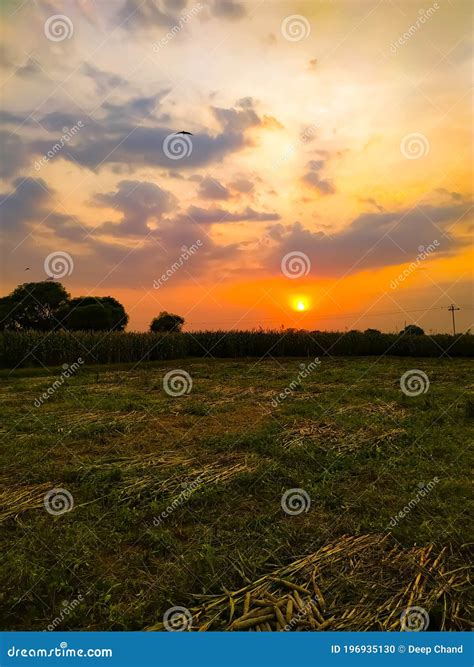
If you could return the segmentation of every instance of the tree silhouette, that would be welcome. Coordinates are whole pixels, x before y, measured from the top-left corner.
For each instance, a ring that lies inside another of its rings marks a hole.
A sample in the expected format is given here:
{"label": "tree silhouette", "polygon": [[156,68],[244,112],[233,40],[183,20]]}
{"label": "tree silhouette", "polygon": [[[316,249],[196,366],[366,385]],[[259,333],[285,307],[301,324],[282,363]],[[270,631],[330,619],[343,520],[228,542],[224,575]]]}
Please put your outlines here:
{"label": "tree silhouette", "polygon": [[113,330],[120,331],[124,330],[129,319],[122,304],[112,297],[95,297],[89,296],[73,298],[61,308],[58,314],[58,318],[65,329],[76,331],[82,330],[105,331]]}
{"label": "tree silhouette", "polygon": [[182,327],[184,324],[184,318],[178,315],[173,314],[163,311],[157,317],[153,319],[150,325],[150,332],[180,332]]}
{"label": "tree silhouette", "polygon": [[424,330],[420,327],[416,325],[410,324],[412,325],[408,325],[402,330],[402,334],[409,335],[417,335],[417,336],[425,334]]}
{"label": "tree silhouette", "polygon": [[69,295],[62,284],[54,282],[44,281],[33,283],[25,283],[19,286],[9,295],[0,299],[0,318],[1,328],[14,330],[25,329],[33,329],[43,331],[49,331],[59,326],[57,315],[59,310],[66,305],[69,299]]}

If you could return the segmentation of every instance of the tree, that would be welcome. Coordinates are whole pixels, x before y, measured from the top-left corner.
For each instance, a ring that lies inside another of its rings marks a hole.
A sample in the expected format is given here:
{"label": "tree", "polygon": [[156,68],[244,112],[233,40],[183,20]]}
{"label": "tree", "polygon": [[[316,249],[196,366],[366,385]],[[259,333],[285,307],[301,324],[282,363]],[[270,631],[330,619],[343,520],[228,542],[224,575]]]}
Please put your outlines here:
{"label": "tree", "polygon": [[367,328],[364,332],[364,334],[369,335],[375,336],[379,336],[381,335],[381,331],[373,328]]}
{"label": "tree", "polygon": [[117,331],[123,331],[128,323],[128,316],[122,304],[112,297],[97,297],[90,296],[74,298],[64,305],[58,314],[58,318],[65,329],[75,331],[83,330],[104,331],[114,330]]}
{"label": "tree", "polygon": [[180,332],[182,327],[184,324],[184,318],[178,315],[173,314],[163,311],[156,317],[152,321],[150,325],[150,332]]}
{"label": "tree", "polygon": [[0,299],[0,321],[2,329],[33,329],[41,331],[49,331],[59,326],[57,315],[60,310],[69,301],[69,295],[61,283],[42,281],[35,283],[25,283],[19,286],[9,295]]}
{"label": "tree", "polygon": [[425,334],[424,330],[420,327],[416,325],[410,324],[412,325],[407,325],[402,331],[401,333],[405,335],[417,335],[415,336],[423,335]]}

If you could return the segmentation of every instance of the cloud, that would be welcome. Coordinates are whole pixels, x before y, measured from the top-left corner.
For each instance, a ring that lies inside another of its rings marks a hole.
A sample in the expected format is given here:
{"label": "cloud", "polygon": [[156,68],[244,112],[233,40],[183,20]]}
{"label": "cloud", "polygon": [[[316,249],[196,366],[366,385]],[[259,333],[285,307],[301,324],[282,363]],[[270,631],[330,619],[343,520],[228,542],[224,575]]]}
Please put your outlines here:
{"label": "cloud", "polygon": [[302,177],[302,182],[311,188],[318,191],[322,195],[329,195],[335,193],[335,188],[331,181],[321,177],[320,173],[325,167],[325,161],[321,159],[322,160],[312,160],[308,162],[306,166],[309,171]]}
{"label": "cloud", "polygon": [[13,191],[6,193],[0,193],[0,218],[1,228],[3,232],[14,233],[20,233],[24,232],[25,225],[37,219],[40,211],[51,196],[45,181],[42,179],[29,178],[18,178],[13,183]]}
{"label": "cloud", "polygon": [[138,28],[147,28],[152,29],[157,26],[160,27],[172,27],[174,20],[172,14],[161,10],[156,0],[126,0],[118,12],[118,18],[119,22],[124,29],[130,30]]}
{"label": "cloud", "polygon": [[92,79],[96,87],[96,91],[99,95],[103,95],[111,89],[121,86],[121,88],[128,86],[128,82],[122,77],[116,74],[106,72],[86,62],[82,66],[82,71],[88,78]]}
{"label": "cloud", "polygon": [[469,203],[438,206],[424,205],[398,211],[370,213],[365,213],[359,216],[346,228],[330,236],[322,232],[313,232],[297,222],[290,226],[274,225],[268,229],[269,238],[275,243],[268,257],[269,265],[278,271],[282,256],[290,252],[301,251],[310,257],[313,275],[337,275],[341,273],[352,273],[365,269],[399,264],[412,261],[420,251],[420,247],[426,247],[435,240],[439,240],[439,247],[434,256],[438,257],[450,254],[467,243],[466,240],[447,235],[448,227],[469,211]]}
{"label": "cloud", "polygon": [[263,221],[275,221],[281,219],[277,213],[268,213],[256,211],[250,207],[247,207],[243,210],[239,212],[232,212],[216,207],[209,209],[205,209],[195,206],[190,206],[185,213],[179,216],[179,220],[191,219],[193,222],[204,225],[225,223],[234,222],[252,221],[256,222]]}
{"label": "cloud", "polygon": [[41,74],[42,70],[40,66],[33,58],[29,57],[24,65],[16,69],[15,75],[20,77],[27,78],[33,76],[38,76]]}
{"label": "cloud", "polygon": [[213,200],[226,200],[230,198],[231,194],[228,188],[215,179],[209,176],[205,176],[200,183],[198,193],[201,198]]}
{"label": "cloud", "polygon": [[246,15],[246,11],[242,3],[235,0],[211,0],[210,6],[211,14],[217,18],[226,19],[232,21],[236,21],[241,19]]}
{"label": "cloud", "polygon": [[253,191],[254,187],[254,183],[248,179],[241,177],[243,178],[237,178],[229,184],[232,189],[242,194],[247,194]]}
{"label": "cloud", "polygon": [[106,222],[98,230],[104,232],[112,232],[120,236],[131,235],[148,234],[150,230],[148,223],[153,221],[157,222],[161,220],[164,214],[170,212],[177,204],[177,198],[171,193],[161,188],[156,184],[144,181],[128,180],[123,180],[118,183],[116,192],[98,193],[93,198],[92,203],[97,206],[107,206],[120,211],[124,216],[119,223]]}

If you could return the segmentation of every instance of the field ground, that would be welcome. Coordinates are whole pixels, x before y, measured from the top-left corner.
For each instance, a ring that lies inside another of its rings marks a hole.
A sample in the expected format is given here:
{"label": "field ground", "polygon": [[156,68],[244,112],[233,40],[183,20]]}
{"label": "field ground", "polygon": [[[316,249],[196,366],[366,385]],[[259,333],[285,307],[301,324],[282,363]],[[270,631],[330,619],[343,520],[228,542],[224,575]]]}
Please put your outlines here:
{"label": "field ground", "polygon": [[[0,514],[1,528],[0,620],[2,629],[45,629],[52,624],[60,630],[160,629],[164,612],[176,604],[193,610],[193,627],[224,629],[252,605],[263,608],[261,624],[238,622],[234,629],[275,629],[283,625],[279,613],[264,606],[274,604],[288,621],[308,591],[315,595],[317,611],[299,610],[294,628],[399,629],[400,614],[407,605],[422,606],[430,615],[430,629],[467,629],[467,574],[470,517],[469,444],[472,439],[472,363],[466,360],[387,358],[323,358],[320,365],[281,401],[271,401],[295,380],[307,359],[229,360],[192,359],[117,366],[83,366],[37,408],[34,401],[58,379],[62,368],[1,371],[2,424]],[[165,372],[184,368],[194,380],[191,392],[175,398],[162,390]],[[400,376],[409,369],[421,369],[430,377],[429,391],[410,398],[400,391]],[[75,501],[72,511],[52,516],[42,504],[46,492],[54,488],[68,489]],[[291,516],[280,505],[285,490],[302,488],[312,500],[308,510]],[[405,517],[390,522],[412,500]]]}

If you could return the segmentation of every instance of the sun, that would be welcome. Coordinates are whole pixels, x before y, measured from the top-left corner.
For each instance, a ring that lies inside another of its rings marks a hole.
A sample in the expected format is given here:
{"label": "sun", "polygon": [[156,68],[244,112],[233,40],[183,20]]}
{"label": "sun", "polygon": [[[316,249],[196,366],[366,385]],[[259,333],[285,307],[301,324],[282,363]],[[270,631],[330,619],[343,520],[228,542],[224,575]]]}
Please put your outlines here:
{"label": "sun", "polygon": [[295,296],[292,300],[292,305],[293,309],[299,312],[303,312],[309,309],[309,302],[307,298],[302,296]]}

